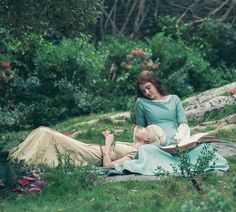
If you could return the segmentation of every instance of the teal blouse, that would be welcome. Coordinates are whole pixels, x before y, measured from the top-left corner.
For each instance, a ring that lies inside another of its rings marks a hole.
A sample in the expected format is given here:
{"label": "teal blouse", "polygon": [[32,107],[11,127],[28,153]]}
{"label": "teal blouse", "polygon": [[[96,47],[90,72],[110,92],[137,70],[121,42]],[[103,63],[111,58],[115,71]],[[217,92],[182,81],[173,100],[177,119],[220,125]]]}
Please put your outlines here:
{"label": "teal blouse", "polygon": [[174,95],[171,95],[168,101],[160,101],[150,100],[146,98],[138,98],[135,104],[134,112],[135,116],[135,120],[137,125],[145,127],[148,125],[152,124],[156,124],[162,128],[166,136],[167,140],[166,145],[168,145],[172,143],[178,127],[181,123],[187,123],[187,121],[183,107],[181,101],[178,96]]}

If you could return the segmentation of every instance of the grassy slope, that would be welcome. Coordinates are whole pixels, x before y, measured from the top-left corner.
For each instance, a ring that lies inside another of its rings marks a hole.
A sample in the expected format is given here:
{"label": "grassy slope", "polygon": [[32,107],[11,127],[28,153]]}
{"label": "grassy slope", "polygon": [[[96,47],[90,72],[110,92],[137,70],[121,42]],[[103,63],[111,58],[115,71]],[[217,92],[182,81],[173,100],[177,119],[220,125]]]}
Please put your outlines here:
{"label": "grassy slope", "polygon": [[[88,186],[83,179],[87,179],[91,176],[85,172],[81,173],[73,169],[70,174],[56,169],[46,169],[45,174],[46,184],[40,193],[36,195],[29,194],[17,195],[13,193],[8,193],[4,197],[0,197],[0,211],[97,211],[151,211],[155,210],[162,211],[182,211],[193,211],[198,205],[202,210],[206,207],[213,210],[224,208],[230,210],[235,208],[236,188],[236,156],[228,159],[230,164],[230,170],[222,176],[209,173],[207,179],[200,179],[202,191],[198,191],[189,180],[177,177],[173,178],[163,179],[159,181],[107,183],[103,177],[97,177],[95,185]],[[74,132],[78,131],[81,133],[75,138],[85,142],[98,143],[102,143],[101,131],[105,129],[115,130],[124,130],[124,132],[116,135],[117,140],[128,141],[132,141],[131,130],[131,123],[128,121],[118,124],[113,123],[107,119],[103,118],[97,123],[91,126],[85,125],[78,125],[79,122],[91,120],[95,118],[99,118],[99,115],[92,116],[81,117],[68,120],[52,127],[53,128],[65,132]],[[8,148],[16,146],[29,132],[18,132],[16,133],[9,133],[4,136],[8,139]],[[223,131],[216,134],[221,138],[233,140],[236,141],[236,131]],[[208,193],[213,190],[217,192]],[[88,180],[88,183],[93,182]]]}

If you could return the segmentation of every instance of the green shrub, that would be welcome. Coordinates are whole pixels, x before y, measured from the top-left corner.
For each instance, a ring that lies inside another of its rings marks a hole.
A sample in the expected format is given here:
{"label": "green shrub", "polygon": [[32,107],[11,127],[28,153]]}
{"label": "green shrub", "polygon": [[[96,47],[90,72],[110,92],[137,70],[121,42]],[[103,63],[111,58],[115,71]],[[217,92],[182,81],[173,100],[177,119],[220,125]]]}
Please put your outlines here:
{"label": "green shrub", "polygon": [[35,66],[33,62],[33,57],[34,59],[37,50],[41,45],[45,45],[46,41],[44,40],[42,36],[32,33],[25,33],[19,38],[15,38],[15,39],[8,43],[7,49],[7,53],[11,56],[14,69],[17,71],[17,74],[25,79],[30,76],[35,68]]}
{"label": "green shrub", "polygon": [[[106,60],[106,65],[102,77],[104,79],[103,84],[104,91],[108,93],[112,96],[114,95],[118,96],[129,95],[134,95],[135,91],[135,80],[138,74],[142,71],[146,69],[151,69],[151,64],[155,65],[155,60],[154,63],[151,59],[151,54],[152,56],[151,50],[146,43],[141,41],[129,39],[121,35],[115,37],[109,38],[105,41],[99,44],[98,47],[100,50],[108,53],[108,56]],[[149,62],[150,66],[147,65]],[[112,93],[109,91],[112,90]]]}
{"label": "green shrub", "polygon": [[52,100],[48,99],[43,99],[39,101],[35,101],[30,104],[26,105],[27,104],[20,103],[16,105],[14,109],[5,107],[6,108],[0,109],[0,115],[1,119],[0,124],[0,131],[21,130],[29,129],[32,128],[37,127],[41,125],[49,125],[56,122],[56,121],[61,120],[67,116],[67,108],[60,106],[53,105],[53,104]]}
{"label": "green shrub", "polygon": [[165,36],[164,33],[158,33],[149,41],[153,54],[153,58],[160,58],[160,67],[158,71],[158,75],[163,81],[169,91],[177,94],[181,97],[187,96],[192,94],[196,92],[202,91],[216,86],[220,80],[220,75],[215,69],[211,68],[209,63],[205,60],[200,52],[193,48],[188,47],[183,41],[179,40],[175,40],[170,37]]}
{"label": "green shrub", "polygon": [[[37,91],[37,87],[39,87],[39,83],[37,78],[32,75],[34,69],[33,58],[35,54],[36,49],[45,42],[42,37],[31,33],[32,34],[24,34],[20,40],[9,36],[9,40],[6,34],[5,46],[2,50],[0,58],[2,67],[0,68],[0,72],[2,72],[5,78],[3,84],[0,76],[0,87],[2,87],[0,95],[0,102],[2,107],[13,107],[10,105],[15,105],[22,101],[25,102],[27,98],[32,102],[32,98]],[[6,67],[7,62],[9,64],[7,68]]]}
{"label": "green shrub", "polygon": [[199,24],[193,24],[187,21],[181,21],[178,25],[176,25],[178,18],[169,16],[159,16],[155,22],[155,26],[159,32],[163,32],[167,36],[171,37],[173,39],[180,39],[189,45],[195,47],[213,67],[217,67],[222,64],[225,64],[228,68],[236,66],[235,60],[236,36],[236,31],[234,27],[230,24],[223,23],[222,21],[210,19],[210,18],[206,19]]}
{"label": "green shrub", "polygon": [[158,16],[156,20],[155,21],[154,27],[156,28],[156,32],[163,32],[166,36],[170,36],[170,37],[175,39],[180,38],[183,40],[185,40],[189,38],[189,33],[192,27],[192,26],[191,22],[185,22],[181,21],[177,26],[178,17],[166,15],[167,16]]}
{"label": "green shrub", "polygon": [[217,86],[221,86],[226,84],[228,83],[235,82],[236,80],[236,69],[235,67],[229,68],[228,69],[225,65],[221,65],[216,68],[216,69],[218,76],[219,74],[220,80],[218,82]]}
{"label": "green shrub", "polygon": [[236,31],[232,25],[221,22],[216,20],[211,19],[207,19],[196,27],[192,29],[191,35],[192,33],[191,39],[189,39],[190,44],[193,45],[202,51],[209,62],[215,67],[225,63],[228,68],[235,67],[236,64],[235,59],[236,55],[235,51],[236,47]]}
{"label": "green shrub", "polygon": [[42,89],[44,87],[44,92],[48,94],[53,95],[57,93],[57,89],[54,84],[63,79],[68,81],[74,85],[81,86],[91,87],[95,85],[99,79],[101,71],[104,67],[105,57],[106,59],[106,54],[102,54],[102,52],[95,50],[94,46],[85,41],[81,39],[77,39],[71,40],[67,39],[62,41],[59,45],[47,44],[38,49],[35,57],[34,62],[36,67],[35,74],[40,80]]}
{"label": "green shrub", "polygon": [[[155,58],[159,58],[160,60],[160,67],[158,73],[159,77],[164,80],[168,81],[167,78],[174,74],[178,71],[186,64],[187,58],[187,53],[186,55],[187,48],[182,41],[177,40],[177,41],[174,40],[170,37],[164,35],[164,33],[159,33],[152,37],[149,41],[149,43],[153,53],[153,57]],[[185,79],[184,82],[185,80],[187,84],[187,82]]]}

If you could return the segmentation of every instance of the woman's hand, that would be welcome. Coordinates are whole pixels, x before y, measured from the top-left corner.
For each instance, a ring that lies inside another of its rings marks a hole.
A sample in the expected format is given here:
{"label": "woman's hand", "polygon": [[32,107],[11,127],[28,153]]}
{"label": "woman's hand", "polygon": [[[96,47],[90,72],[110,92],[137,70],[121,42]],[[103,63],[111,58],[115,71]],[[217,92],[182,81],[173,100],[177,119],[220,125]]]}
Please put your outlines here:
{"label": "woman's hand", "polygon": [[105,131],[103,131],[102,134],[105,139],[109,134],[110,134],[112,133],[108,130]]}
{"label": "woman's hand", "polygon": [[174,138],[173,144],[174,143],[175,144],[179,144],[183,138],[181,135],[176,134]]}
{"label": "woman's hand", "polygon": [[178,128],[177,131],[176,135],[175,135],[173,143],[176,144],[180,143],[183,139],[190,137],[190,129],[188,125],[189,124],[184,123],[181,123]]}
{"label": "woman's hand", "polygon": [[105,139],[105,145],[112,145],[112,144],[114,141],[114,134],[113,134],[108,130],[104,131],[103,130],[102,134]]}

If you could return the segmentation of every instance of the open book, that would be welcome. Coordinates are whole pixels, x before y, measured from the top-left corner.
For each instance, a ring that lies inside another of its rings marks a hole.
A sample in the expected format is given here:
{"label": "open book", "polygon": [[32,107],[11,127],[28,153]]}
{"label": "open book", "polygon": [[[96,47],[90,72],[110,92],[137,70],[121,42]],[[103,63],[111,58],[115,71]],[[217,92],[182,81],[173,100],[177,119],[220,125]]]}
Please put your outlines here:
{"label": "open book", "polygon": [[184,139],[178,144],[174,144],[166,146],[161,147],[161,149],[171,154],[175,154],[177,151],[182,152],[189,149],[194,148],[198,144],[202,143],[213,142],[217,140],[215,138],[211,136],[206,136],[210,133],[199,133],[197,134],[192,136],[188,138]]}

